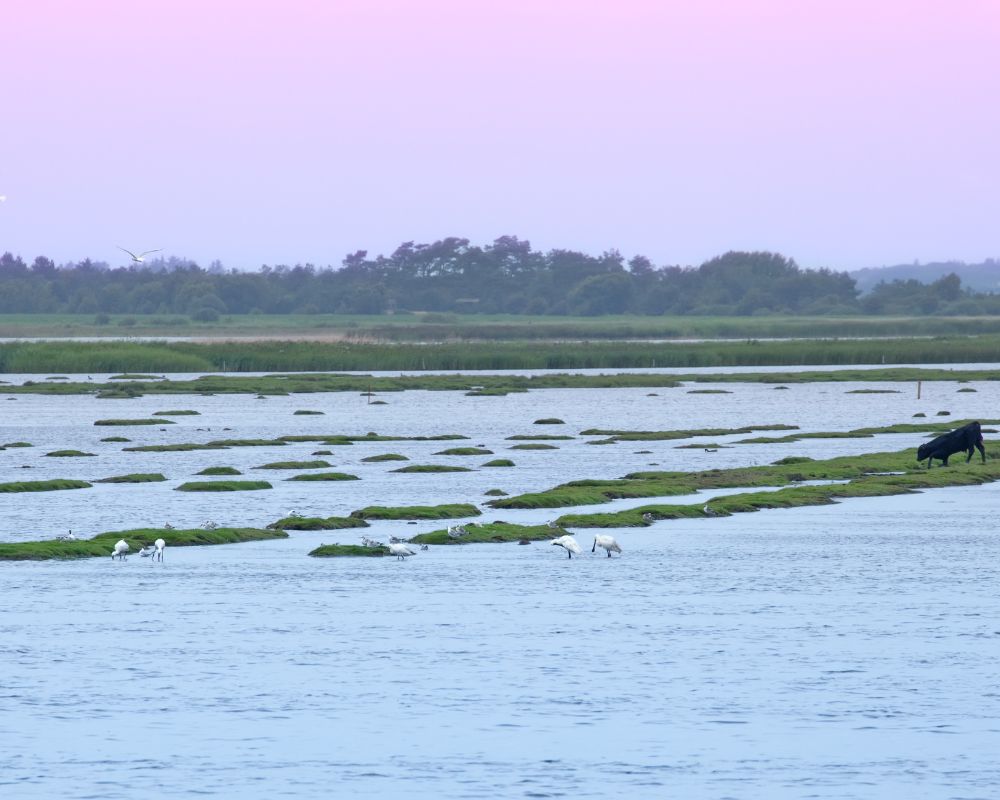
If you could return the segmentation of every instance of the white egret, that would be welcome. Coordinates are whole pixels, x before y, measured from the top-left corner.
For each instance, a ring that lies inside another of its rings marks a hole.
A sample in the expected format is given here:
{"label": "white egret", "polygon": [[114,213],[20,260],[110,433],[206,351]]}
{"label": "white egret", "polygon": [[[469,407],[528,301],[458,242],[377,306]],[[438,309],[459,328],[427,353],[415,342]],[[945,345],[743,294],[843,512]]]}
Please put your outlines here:
{"label": "white egret", "polygon": [[147,255],[157,252],[161,252],[163,248],[144,251],[138,254],[138,255],[118,245],[118,249],[121,249],[129,255],[134,263],[143,263]]}
{"label": "white egret", "polygon": [[117,558],[122,561],[126,559],[127,554],[130,548],[128,543],[124,539],[120,539],[115,545],[111,555],[112,559]]}
{"label": "white egret", "polygon": [[416,555],[416,551],[409,548],[406,544],[391,542],[388,546],[390,554],[397,556],[397,560],[404,560],[408,556]]}
{"label": "white egret", "polygon": [[594,542],[591,553],[595,552],[597,547],[599,546],[606,550],[608,556],[610,559],[612,551],[616,552],[620,554],[622,552],[621,548],[613,536],[598,534],[594,538]]}
{"label": "white egret", "polygon": [[573,536],[567,534],[552,541],[552,545],[563,547],[567,552],[569,558],[571,559],[574,553],[579,554],[583,551]]}

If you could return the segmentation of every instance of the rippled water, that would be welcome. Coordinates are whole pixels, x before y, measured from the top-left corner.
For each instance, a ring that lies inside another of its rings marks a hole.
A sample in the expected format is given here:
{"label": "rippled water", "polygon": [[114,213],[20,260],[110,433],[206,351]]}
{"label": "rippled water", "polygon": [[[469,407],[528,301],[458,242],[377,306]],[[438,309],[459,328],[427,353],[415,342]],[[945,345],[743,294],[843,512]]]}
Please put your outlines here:
{"label": "rippled water", "polygon": [[[989,485],[713,519],[662,522],[643,530],[613,530],[626,552],[613,560],[589,553],[570,560],[549,544],[436,547],[405,561],[307,558],[319,542],[356,540],[356,531],[297,533],[282,541],[168,550],[163,566],[140,559],[0,564],[0,796],[9,797],[124,798],[210,794],[223,797],[430,797],[992,798],[1000,781],[998,487]],[[169,482],[29,495],[0,495],[0,540],[36,538],[71,527],[85,533],[173,521],[267,524],[294,507],[304,513],[343,514],[365,505],[483,501],[486,487],[521,492],[575,478],[616,476],[654,463],[667,470],[768,462],[780,457],[899,449],[923,441],[921,435],[738,446],[711,454],[658,441],[595,447],[578,438],[553,451],[506,451],[510,434],[578,432],[587,427],[650,429],[778,423],[825,431],[905,421],[915,412],[948,409],[954,418],[996,416],[998,387],[984,382],[967,395],[944,383],[897,395],[848,395],[851,385],[729,386],[731,395],[689,395],[682,390],[550,390],[498,398],[469,398],[450,392],[389,393],[386,406],[368,406],[361,397],[333,394],[254,400],[248,397],[146,397],[131,401],[19,396],[5,405],[4,441],[28,440],[37,447],[0,451],[0,481],[163,471]],[[138,443],[372,430],[386,434],[463,433],[519,467],[439,475],[394,475],[395,464],[363,464],[360,458],[380,452],[403,452],[418,462],[475,465],[489,459],[431,456],[450,442],[368,443],[339,448],[327,459],[361,481],[304,485],[283,483],[281,473],[251,471],[274,482],[273,491],[209,497],[171,490],[205,465],[228,464],[246,470],[268,461],[307,458],[316,445],[150,454],[126,453],[99,438],[122,433]],[[144,416],[166,408],[195,408],[203,414],[154,428],[94,428],[95,418]],[[485,510],[484,518],[537,523],[555,512]],[[441,526],[374,523],[371,535],[411,534]],[[43,453],[66,446],[97,453],[92,459],[56,459]],[[533,426],[534,418],[566,419],[567,426]],[[325,417],[292,416],[298,407],[325,410]]]}

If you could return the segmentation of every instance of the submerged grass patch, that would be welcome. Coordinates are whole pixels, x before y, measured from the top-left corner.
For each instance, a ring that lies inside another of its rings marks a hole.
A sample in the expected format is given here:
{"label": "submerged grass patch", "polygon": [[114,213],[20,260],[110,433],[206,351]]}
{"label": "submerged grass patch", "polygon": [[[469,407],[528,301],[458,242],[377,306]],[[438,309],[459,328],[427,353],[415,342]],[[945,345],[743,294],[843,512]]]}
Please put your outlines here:
{"label": "submerged grass patch", "polygon": [[326,412],[315,410],[311,410],[301,409],[293,412],[293,415],[324,415]]}
{"label": "submerged grass patch", "polygon": [[325,473],[307,473],[296,475],[287,479],[293,481],[342,481],[359,480],[358,476],[346,473],[334,472],[329,472]]}
{"label": "submerged grass patch", "polygon": [[66,449],[64,450],[59,450],[50,452],[43,454],[47,457],[90,457],[95,456],[95,454],[72,449]]}
{"label": "submerged grass patch", "polygon": [[250,491],[269,489],[273,488],[269,482],[263,481],[204,481],[200,482],[187,482],[176,487],[174,489],[178,491],[201,492],[217,492]]}
{"label": "submerged grass patch", "polygon": [[559,449],[558,446],[539,443],[523,443],[521,444],[513,445],[508,449],[513,450],[552,450]]}
{"label": "submerged grass patch", "polygon": [[187,409],[182,409],[180,410],[172,410],[158,411],[153,413],[153,416],[179,416],[200,415],[199,411]]}
{"label": "submerged grass patch", "polygon": [[172,420],[166,419],[104,419],[93,422],[94,426],[136,426],[155,425],[174,424]]}
{"label": "submerged grass patch", "polygon": [[375,455],[367,457],[361,459],[362,462],[369,462],[374,463],[392,461],[406,461],[410,459],[404,455],[393,453],[387,453],[385,454]]}
{"label": "submerged grass patch", "polygon": [[760,431],[775,431],[798,430],[798,426],[793,425],[776,424],[772,425],[755,425],[736,428],[720,428],[686,429],[655,431],[637,431],[594,429],[588,429],[581,432],[582,436],[604,436],[609,438],[591,442],[589,444],[607,444],[622,441],[651,441],[680,439],[701,436],[717,436],[750,433]]}
{"label": "submerged grass patch", "polygon": [[167,480],[165,476],[161,474],[145,473],[136,473],[118,476],[114,476],[93,481],[96,483],[136,483],[159,482]]}
{"label": "submerged grass patch", "polygon": [[326,468],[334,466],[325,460],[314,460],[310,461],[290,461],[270,462],[254,468],[255,469],[271,469],[275,470],[290,469],[313,469]]}
{"label": "submerged grass patch", "polygon": [[217,467],[208,467],[196,473],[197,475],[210,476],[227,476],[242,475],[241,471],[235,468],[227,466],[221,466]]}
{"label": "submerged grass patch", "polygon": [[5,543],[0,543],[0,560],[16,561],[33,560],[69,560],[83,558],[110,556],[114,543],[123,538],[130,546],[130,554],[134,556],[142,547],[152,544],[158,538],[164,539],[168,548],[175,547],[216,545],[281,538],[287,538],[288,534],[281,530],[270,530],[251,528],[218,528],[214,530],[193,529],[187,530],[161,529],[139,529],[102,533],[90,539],[73,541],[51,540]]}
{"label": "submerged grass patch", "polygon": [[332,530],[358,528],[366,528],[370,525],[363,519],[352,517],[313,517],[289,516],[268,525],[267,529],[300,530]]}
{"label": "submerged grass patch", "polygon": [[60,479],[51,479],[53,480],[13,482],[0,483],[0,493],[34,492],[89,488],[91,487],[91,483],[82,480]]}
{"label": "submerged grass patch", "polygon": [[132,441],[126,437],[116,436],[107,437],[100,439],[101,442],[120,443],[127,443]]}
{"label": "submerged grass patch", "polygon": [[433,453],[432,455],[465,456],[473,456],[493,454],[493,451],[487,449],[474,447],[460,447],[456,448],[451,448]]}
{"label": "submerged grass patch", "polygon": [[410,465],[408,466],[399,468],[391,471],[398,473],[433,473],[456,472],[463,472],[472,471],[470,468],[464,467],[445,465]]}
{"label": "submerged grass patch", "polygon": [[469,504],[447,504],[434,506],[410,506],[392,507],[370,506],[351,512],[351,517],[363,519],[392,520],[416,520],[460,518],[480,515],[480,511],[476,506]]}
{"label": "submerged grass patch", "polygon": [[509,459],[495,459],[490,461],[486,462],[481,465],[483,467],[514,467],[515,463]]}

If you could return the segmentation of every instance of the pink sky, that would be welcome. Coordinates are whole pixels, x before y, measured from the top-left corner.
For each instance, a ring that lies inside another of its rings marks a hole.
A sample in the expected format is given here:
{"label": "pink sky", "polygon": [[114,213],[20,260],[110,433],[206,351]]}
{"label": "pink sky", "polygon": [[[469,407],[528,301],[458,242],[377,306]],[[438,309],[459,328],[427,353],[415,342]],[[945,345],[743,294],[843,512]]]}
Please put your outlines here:
{"label": "pink sky", "polygon": [[347,251],[389,252],[403,240],[429,241],[454,234],[483,244],[505,233],[527,238],[537,247],[647,254],[658,264],[693,264],[730,249],[773,249],[807,266],[860,267],[905,261],[1000,257],[1000,6],[992,0],[838,0],[686,0],[682,2],[563,0],[283,0],[87,0],[5,0],[0,136],[0,251],[120,262],[116,244],[241,267],[301,262],[338,264]]}

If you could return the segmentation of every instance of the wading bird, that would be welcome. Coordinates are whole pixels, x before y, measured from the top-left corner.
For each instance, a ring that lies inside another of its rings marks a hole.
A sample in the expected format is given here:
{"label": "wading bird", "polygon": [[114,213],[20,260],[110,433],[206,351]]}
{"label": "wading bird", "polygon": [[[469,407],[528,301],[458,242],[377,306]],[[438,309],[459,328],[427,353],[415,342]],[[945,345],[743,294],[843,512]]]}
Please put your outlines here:
{"label": "wading bird", "polygon": [[390,554],[397,556],[397,560],[405,560],[406,556],[411,556],[417,553],[411,549],[406,544],[390,542],[389,547]]}
{"label": "wading bird", "polygon": [[130,548],[127,542],[123,539],[116,543],[111,554],[112,559],[117,558],[122,561],[126,559],[127,554]]}
{"label": "wading bird", "polygon": [[157,252],[161,252],[163,248],[144,251],[138,254],[138,255],[118,245],[118,249],[121,249],[129,255],[134,263],[143,263],[147,255]]}
{"label": "wading bird", "polygon": [[567,534],[552,541],[552,545],[563,547],[567,552],[569,558],[571,559],[574,553],[579,554],[583,551],[573,536]]}
{"label": "wading bird", "polygon": [[598,546],[606,550],[608,558],[610,558],[612,551],[616,552],[620,554],[622,551],[615,538],[609,535],[596,534],[594,538],[592,552],[593,554]]}
{"label": "wading bird", "polygon": [[706,503],[703,508],[703,513],[707,516],[711,517],[715,517],[719,516],[719,513],[710,508],[710,506]]}
{"label": "wading bird", "polygon": [[162,562],[166,543],[163,538],[158,538],[154,544],[155,547],[154,560]]}

